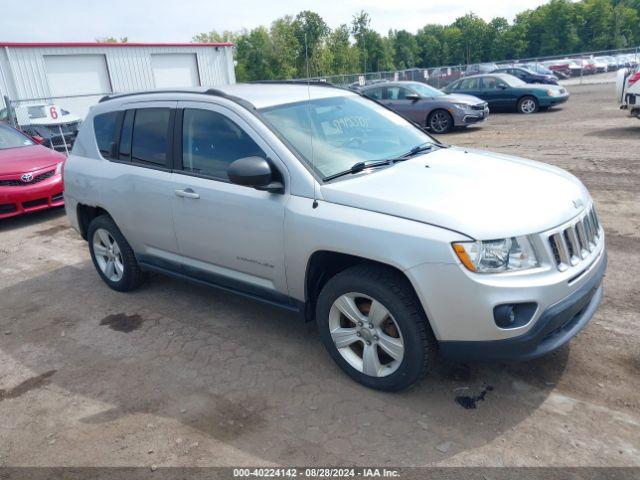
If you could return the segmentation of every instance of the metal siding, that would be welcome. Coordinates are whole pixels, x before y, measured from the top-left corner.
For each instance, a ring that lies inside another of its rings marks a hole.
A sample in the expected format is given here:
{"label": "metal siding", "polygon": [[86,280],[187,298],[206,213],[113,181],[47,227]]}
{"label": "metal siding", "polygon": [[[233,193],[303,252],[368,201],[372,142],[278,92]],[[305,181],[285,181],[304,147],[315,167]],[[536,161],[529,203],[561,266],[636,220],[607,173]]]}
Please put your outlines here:
{"label": "metal siding", "polygon": [[[113,92],[128,92],[155,88],[151,63],[151,54],[174,53],[195,53],[201,85],[206,86],[235,83],[232,48],[227,46],[130,46],[119,48],[112,46],[105,47],[99,46],[88,46],[4,47],[7,53],[9,67],[15,82],[18,99],[47,98],[51,95],[48,83],[43,55],[66,55],[101,54],[105,56],[112,89]],[[6,86],[0,85],[5,93]]]}

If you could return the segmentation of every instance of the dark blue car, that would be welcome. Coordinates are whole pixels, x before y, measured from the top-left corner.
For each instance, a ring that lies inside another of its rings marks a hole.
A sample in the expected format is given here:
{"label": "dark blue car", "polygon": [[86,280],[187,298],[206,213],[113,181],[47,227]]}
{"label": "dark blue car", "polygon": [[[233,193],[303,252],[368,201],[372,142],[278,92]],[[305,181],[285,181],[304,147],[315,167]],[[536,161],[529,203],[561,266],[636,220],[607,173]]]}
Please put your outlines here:
{"label": "dark blue car", "polygon": [[558,79],[556,76],[534,72],[528,69],[521,67],[501,67],[490,73],[504,73],[515,76],[526,83],[533,84],[545,84],[558,85]]}

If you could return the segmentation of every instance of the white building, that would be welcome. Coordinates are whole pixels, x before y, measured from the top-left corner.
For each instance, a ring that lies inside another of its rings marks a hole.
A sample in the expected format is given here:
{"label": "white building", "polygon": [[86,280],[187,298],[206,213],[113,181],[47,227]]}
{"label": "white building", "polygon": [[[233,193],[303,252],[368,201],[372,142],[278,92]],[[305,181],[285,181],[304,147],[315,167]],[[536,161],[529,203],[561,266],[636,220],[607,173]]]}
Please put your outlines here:
{"label": "white building", "polygon": [[136,91],[159,88],[206,86],[235,83],[232,43],[206,44],[187,43],[175,44],[105,43],[0,43],[0,109],[5,108],[3,97],[7,96],[13,104],[45,102],[55,103],[77,115],[85,117],[89,107],[106,94]]}

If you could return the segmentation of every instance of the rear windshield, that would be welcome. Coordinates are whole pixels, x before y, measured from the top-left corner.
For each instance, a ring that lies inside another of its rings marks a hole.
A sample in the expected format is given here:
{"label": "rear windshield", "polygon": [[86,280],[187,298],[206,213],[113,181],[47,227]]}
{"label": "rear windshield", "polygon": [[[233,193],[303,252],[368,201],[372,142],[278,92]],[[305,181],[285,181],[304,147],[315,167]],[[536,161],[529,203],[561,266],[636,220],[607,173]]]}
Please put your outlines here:
{"label": "rear windshield", "polygon": [[15,130],[9,127],[4,126],[0,125],[0,150],[12,148],[22,147],[34,145],[34,142],[26,136]]}

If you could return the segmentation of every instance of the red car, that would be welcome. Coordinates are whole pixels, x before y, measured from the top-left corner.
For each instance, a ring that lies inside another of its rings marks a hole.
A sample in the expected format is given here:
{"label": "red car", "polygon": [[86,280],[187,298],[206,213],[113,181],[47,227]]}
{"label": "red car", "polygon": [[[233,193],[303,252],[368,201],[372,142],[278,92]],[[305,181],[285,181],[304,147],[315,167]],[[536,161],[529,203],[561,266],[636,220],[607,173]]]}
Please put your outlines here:
{"label": "red car", "polygon": [[0,123],[0,219],[40,210],[64,205],[62,169],[66,157],[62,154],[38,144],[30,137],[6,125]]}

